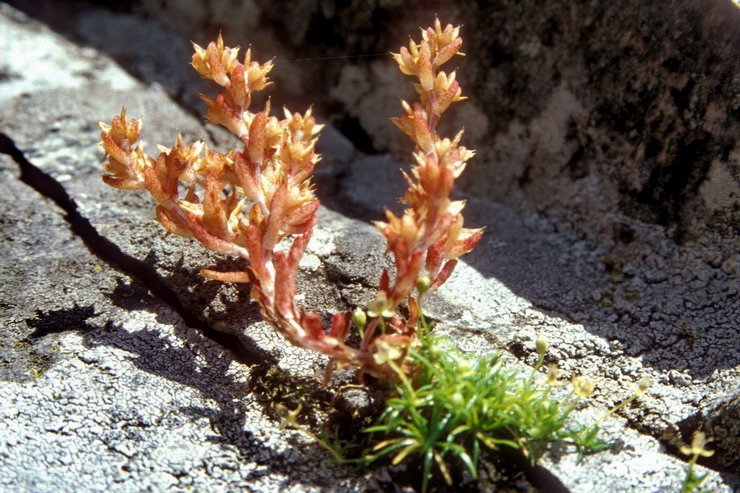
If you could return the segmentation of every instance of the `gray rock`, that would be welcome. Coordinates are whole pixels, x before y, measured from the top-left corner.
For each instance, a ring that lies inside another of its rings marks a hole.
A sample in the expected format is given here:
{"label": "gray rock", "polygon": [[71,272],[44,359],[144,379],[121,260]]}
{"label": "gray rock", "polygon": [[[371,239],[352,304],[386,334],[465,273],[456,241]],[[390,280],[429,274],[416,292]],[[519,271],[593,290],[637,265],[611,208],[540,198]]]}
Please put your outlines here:
{"label": "gray rock", "polygon": [[[144,117],[144,138],[149,144],[172,142],[178,130],[188,139],[207,137],[216,146],[230,142],[219,130],[208,129],[167,95],[173,87],[189,88],[185,75],[162,81],[163,72],[141,70],[149,56],[165,56],[166,47],[153,44],[149,53],[133,50],[125,67],[145,79],[137,81],[99,51],[79,47],[4,4],[0,8],[0,38],[7,53],[27,53],[7,60],[0,86],[0,122],[19,152],[6,143],[0,160],[2,260],[1,287],[3,330],[0,335],[0,485],[11,490],[253,489],[258,491],[357,490],[404,477],[393,470],[372,471],[364,475],[311,458],[325,456],[322,448],[298,432],[280,428],[273,406],[277,392],[290,407],[302,401],[296,393],[316,386],[325,358],[289,346],[261,321],[244,288],[199,279],[198,268],[230,265],[182,238],[162,238],[160,227],[151,220],[153,206],[141,195],[109,189],[100,180],[97,120],[107,120],[125,104],[131,116]],[[576,467],[572,451],[547,455],[542,464],[572,491],[662,491],[677,488],[685,466],[675,449],[702,425],[716,441],[717,457],[705,486],[729,492],[739,484],[729,473],[737,463],[738,327],[737,258],[710,234],[705,242],[676,243],[670,231],[649,221],[608,212],[621,225],[612,243],[578,236],[589,222],[574,208],[545,204],[547,216],[534,211],[544,203],[524,201],[515,206],[472,197],[465,214],[469,224],[489,227],[482,243],[459,267],[451,280],[429,300],[428,312],[463,350],[481,352],[504,350],[511,365],[533,364],[535,334],[545,335],[565,377],[586,373],[598,383],[593,405],[578,417],[588,423],[630,394],[630,385],[647,375],[655,382],[646,396],[604,423],[605,436],[622,444],[612,452],[594,455]],[[301,271],[302,305],[325,314],[371,301],[384,258],[381,237],[363,220],[379,217],[384,204],[391,208],[400,191],[383,184],[401,184],[392,156],[362,156],[331,130],[325,169],[317,174],[324,203],[337,210],[324,209]],[[69,20],[89,38],[107,44],[107,26],[125,26],[145,36],[157,22],[103,11],[81,11]],[[367,409],[366,396],[345,394],[346,406]],[[184,41],[158,27],[157,39]],[[480,158],[470,168],[489,166]],[[263,374],[266,366],[279,373]]]}

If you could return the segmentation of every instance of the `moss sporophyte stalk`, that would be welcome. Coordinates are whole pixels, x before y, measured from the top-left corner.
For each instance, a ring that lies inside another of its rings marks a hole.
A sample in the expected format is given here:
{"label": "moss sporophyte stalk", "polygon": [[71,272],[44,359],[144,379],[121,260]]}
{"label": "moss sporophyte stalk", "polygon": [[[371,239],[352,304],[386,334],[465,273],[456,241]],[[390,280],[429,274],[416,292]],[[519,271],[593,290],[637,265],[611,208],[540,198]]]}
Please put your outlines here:
{"label": "moss sporophyte stalk", "polygon": [[[210,250],[243,260],[241,271],[223,272],[202,268],[203,277],[224,282],[249,283],[264,320],[292,344],[328,355],[326,382],[334,369],[352,367],[387,384],[385,408],[374,424],[366,429],[365,452],[349,460],[327,429],[318,435],[298,423],[301,406],[275,408],[286,424],[304,430],[326,447],[336,460],[367,464],[386,458],[392,463],[419,463],[422,490],[427,490],[431,476],[438,473],[450,485],[458,476],[460,467],[475,479],[482,456],[508,448],[520,452],[533,464],[550,443],[571,444],[581,454],[606,447],[596,437],[598,425],[586,427],[570,424],[569,417],[577,404],[594,390],[587,378],[573,380],[573,393],[565,400],[552,399],[551,390],[557,383],[557,368],[550,366],[545,383],[536,381],[548,346],[544,339],[537,339],[538,362],[528,377],[503,366],[501,354],[477,358],[462,353],[449,342],[432,334],[421,308],[424,297],[442,285],[453,272],[459,257],[471,251],[481,239],[482,230],[463,227],[464,201],[450,199],[451,190],[475,152],[460,145],[463,132],[443,139],[436,128],[450,105],[464,99],[455,72],[445,73],[440,67],[461,53],[460,27],[444,27],[437,18],[433,26],[422,30],[420,42],[412,41],[393,56],[401,72],[414,78],[418,101],[401,103],[403,114],[392,122],[414,142],[414,166],[403,177],[409,187],[400,201],[408,207],[401,216],[386,211],[386,220],[374,222],[394,260],[395,270],[382,270],[375,300],[364,309],[333,314],[327,327],[321,316],[296,305],[296,273],[318,220],[312,173],[319,160],[315,147],[322,125],[317,124],[310,108],[302,114],[283,110],[282,119],[271,114],[270,101],[254,113],[250,108],[253,93],[267,88],[273,63],[253,61],[250,49],[239,62],[239,49],[226,46],[221,36],[205,48],[195,44],[191,65],[203,76],[222,88],[214,97],[201,96],[207,107],[207,122],[225,127],[241,140],[240,147],[224,153],[212,150],[202,141],[186,144],[180,135],[172,148],[160,147],[158,155],[149,156],[138,141],[143,124],[123,111],[108,124],[100,123],[105,168],[104,183],[122,190],[147,190],[156,202],[156,220],[170,233],[193,238]],[[352,329],[359,335],[358,343],[347,342]],[[288,242],[288,249],[277,249],[280,242]]]}
{"label": "moss sporophyte stalk", "polygon": [[706,445],[712,440],[707,439],[705,432],[696,431],[693,436],[691,446],[684,446],[679,449],[681,453],[690,457],[689,463],[686,470],[686,475],[682,484],[681,493],[703,492],[708,490],[702,490],[701,485],[706,478],[707,474],[702,475],[695,473],[694,468],[699,457],[711,457],[715,452],[706,449]]}

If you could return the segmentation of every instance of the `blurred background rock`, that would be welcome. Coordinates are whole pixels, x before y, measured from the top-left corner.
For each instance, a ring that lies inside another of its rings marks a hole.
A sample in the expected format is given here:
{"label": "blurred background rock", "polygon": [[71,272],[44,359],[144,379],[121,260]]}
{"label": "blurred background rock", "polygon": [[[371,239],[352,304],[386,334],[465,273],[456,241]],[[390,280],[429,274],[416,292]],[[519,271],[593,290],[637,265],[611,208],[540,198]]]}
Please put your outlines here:
{"label": "blurred background rock", "polygon": [[[203,111],[191,91],[186,97],[176,80],[196,76],[181,61],[190,57],[187,45],[170,46],[158,23],[203,45],[222,31],[228,45],[251,46],[258,60],[275,56],[273,102],[300,110],[313,103],[317,115],[329,120],[363,152],[408,153],[411,144],[387,120],[400,112],[399,97],[414,97],[388,53],[407,43],[409,32],[418,38],[418,26],[431,24],[436,13],[444,23],[462,24],[467,57],[453,60],[469,102],[458,105],[450,128],[465,124],[465,144],[480,153],[462,181],[466,193],[479,194],[521,210],[535,209],[574,229],[577,234],[606,248],[634,241],[639,234],[634,222],[665,228],[669,238],[681,244],[710,243],[728,256],[736,250],[740,219],[737,196],[740,190],[740,80],[737,63],[740,53],[740,9],[730,0],[639,2],[501,0],[497,1],[303,0],[286,3],[261,0],[134,0],[116,2],[61,2],[57,1],[14,2],[23,9],[54,19],[91,43],[102,38],[101,29],[119,29],[120,46],[102,46],[125,64],[130,50],[161,50],[170,55],[134,69],[151,73],[176,96],[182,94],[197,111]],[[73,19],[63,11],[81,12],[80,6],[117,11],[117,22],[106,26],[87,15]],[[152,19],[145,33],[125,15]]]}

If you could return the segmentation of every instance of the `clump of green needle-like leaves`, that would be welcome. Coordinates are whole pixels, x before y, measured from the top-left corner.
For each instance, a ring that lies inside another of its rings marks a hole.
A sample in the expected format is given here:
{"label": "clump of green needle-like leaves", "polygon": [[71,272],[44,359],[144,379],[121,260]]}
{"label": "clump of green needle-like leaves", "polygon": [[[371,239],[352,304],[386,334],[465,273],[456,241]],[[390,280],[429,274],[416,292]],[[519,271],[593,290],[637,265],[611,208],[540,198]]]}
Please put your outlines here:
{"label": "clump of green needle-like leaves", "polygon": [[535,377],[543,363],[546,346],[544,339],[538,339],[537,346],[539,360],[529,377],[503,366],[499,354],[480,358],[462,353],[443,339],[421,330],[420,345],[408,355],[417,369],[410,377],[398,370],[399,379],[394,385],[384,411],[375,425],[365,430],[373,434],[373,440],[380,440],[363,459],[367,464],[385,456],[391,457],[394,465],[413,458],[420,461],[422,472],[422,491],[426,491],[434,470],[440,472],[447,483],[452,484],[451,463],[462,463],[473,478],[477,478],[478,467],[481,456],[486,453],[495,453],[504,447],[518,450],[534,464],[545,447],[552,443],[574,444],[580,454],[604,449],[607,445],[597,439],[598,425],[580,427],[569,422],[569,416],[581,398],[590,396],[594,386],[586,379],[574,379],[572,393],[565,399],[555,399],[550,395],[556,379],[556,369],[551,367],[546,383],[537,383]]}

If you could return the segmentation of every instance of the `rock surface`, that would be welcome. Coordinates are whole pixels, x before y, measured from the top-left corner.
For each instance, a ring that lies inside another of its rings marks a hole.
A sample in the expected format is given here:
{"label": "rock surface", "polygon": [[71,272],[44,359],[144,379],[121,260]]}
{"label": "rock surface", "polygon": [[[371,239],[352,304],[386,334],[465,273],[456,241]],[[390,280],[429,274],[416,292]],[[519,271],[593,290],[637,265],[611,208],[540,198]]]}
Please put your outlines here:
{"label": "rock surface", "polygon": [[[229,261],[208,255],[183,238],[164,239],[143,196],[109,189],[100,180],[97,120],[107,120],[125,104],[130,114],[144,117],[144,140],[167,145],[179,130],[186,139],[207,137],[216,146],[229,144],[229,135],[200,123],[192,75],[185,72],[189,51],[186,39],[151,19],[89,8],[66,13],[64,25],[53,24],[66,38],[7,5],[0,5],[0,42],[5,53],[19,53],[0,66],[0,119],[3,136],[0,160],[0,256],[4,266],[0,287],[3,329],[0,333],[0,486],[12,491],[185,489],[291,491],[386,489],[409,480],[397,471],[380,468],[362,473],[321,460],[325,451],[298,432],[281,428],[273,401],[294,405],[299,396],[265,396],[263,368],[276,367],[293,375],[280,393],[315,387],[325,359],[287,345],[262,322],[245,289],[201,280],[198,268],[224,265]],[[647,396],[605,423],[605,437],[621,441],[615,452],[593,455],[576,467],[574,454],[547,455],[542,465],[570,491],[664,491],[676,489],[685,467],[676,450],[700,426],[716,439],[706,485],[716,491],[732,491],[738,484],[738,409],[740,366],[737,251],[727,250],[736,233],[708,223],[704,240],[676,241],[675,230],[647,217],[632,217],[609,203],[603,204],[615,234],[606,240],[604,221],[584,216],[589,204],[578,199],[578,187],[565,186],[562,194],[541,188],[542,201],[522,191],[506,205],[475,195],[466,208],[468,224],[489,226],[483,241],[434,299],[429,311],[464,351],[506,350],[513,365],[533,363],[535,335],[545,335],[565,376],[586,374],[598,383],[593,407],[580,418],[593,419],[630,394],[630,386],[646,375],[654,382]],[[302,302],[316,311],[331,311],[369,302],[382,264],[382,239],[365,220],[377,217],[403,190],[393,155],[363,155],[339,133],[328,128],[321,147],[325,162],[316,179],[325,208],[302,268]],[[522,144],[518,133],[499,127],[493,154],[471,166],[471,174],[496,160],[496,150],[532,144],[550,130],[567,131],[568,119],[556,116],[584,103],[566,89],[554,89],[544,113],[532,113],[523,128],[540,126],[541,135]],[[371,61],[377,78],[363,78],[345,67],[333,82],[352,86],[377,79],[396,91],[390,59]],[[722,207],[738,208],[730,180],[708,167],[710,186],[730,186]],[[494,180],[481,170],[474,179],[483,186],[514,187],[509,170]],[[311,25],[298,15],[289,42],[311,39]],[[735,127],[719,122],[709,141],[719,146]],[[218,15],[220,2],[205,14],[190,9],[180,15]],[[257,1],[243,3],[244,12],[264,7]],[[350,15],[330,11],[324,1],[321,16]],[[537,55],[535,40],[521,50]],[[730,156],[718,165],[732,171]],[[598,131],[591,138],[607,139],[610,133]],[[43,7],[33,13],[46,20]],[[581,156],[596,166],[600,159]]]}

